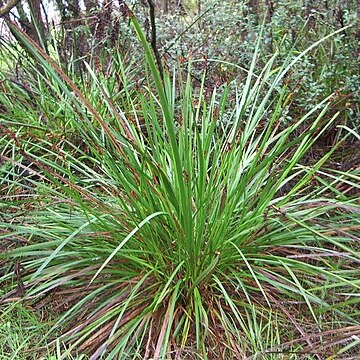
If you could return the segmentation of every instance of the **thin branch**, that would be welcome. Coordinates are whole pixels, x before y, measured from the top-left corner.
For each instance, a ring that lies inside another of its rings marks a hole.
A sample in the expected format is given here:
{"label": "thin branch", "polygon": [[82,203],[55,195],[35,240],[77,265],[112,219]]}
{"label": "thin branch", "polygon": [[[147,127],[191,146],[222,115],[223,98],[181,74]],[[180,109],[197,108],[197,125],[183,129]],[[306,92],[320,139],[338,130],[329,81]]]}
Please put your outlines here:
{"label": "thin branch", "polygon": [[4,17],[7,16],[12,9],[17,6],[17,4],[22,0],[10,0],[8,3],[0,8],[0,17]]}
{"label": "thin branch", "polygon": [[156,32],[155,13],[155,5],[153,1],[154,0],[147,0],[149,7],[150,14],[151,32],[151,46],[153,50],[156,60],[159,71],[162,78],[163,78],[163,66],[161,61],[161,57],[157,47],[157,36]]}

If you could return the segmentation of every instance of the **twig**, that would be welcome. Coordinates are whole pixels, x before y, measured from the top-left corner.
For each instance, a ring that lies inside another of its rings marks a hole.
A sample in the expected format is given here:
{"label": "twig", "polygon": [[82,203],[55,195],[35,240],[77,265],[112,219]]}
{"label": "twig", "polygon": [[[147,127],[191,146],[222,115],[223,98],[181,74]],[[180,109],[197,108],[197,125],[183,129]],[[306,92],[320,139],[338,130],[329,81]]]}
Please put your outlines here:
{"label": "twig", "polygon": [[161,57],[157,47],[157,36],[156,32],[155,11],[155,6],[153,0],[147,0],[149,7],[150,14],[151,32],[151,46],[153,50],[154,54],[160,74],[161,78],[163,78],[163,66],[161,61]]}
{"label": "twig", "polygon": [[[8,3],[0,8],[0,17],[4,17],[8,15],[9,13],[21,0],[10,0]],[[1,6],[2,5],[2,1],[0,1]]]}

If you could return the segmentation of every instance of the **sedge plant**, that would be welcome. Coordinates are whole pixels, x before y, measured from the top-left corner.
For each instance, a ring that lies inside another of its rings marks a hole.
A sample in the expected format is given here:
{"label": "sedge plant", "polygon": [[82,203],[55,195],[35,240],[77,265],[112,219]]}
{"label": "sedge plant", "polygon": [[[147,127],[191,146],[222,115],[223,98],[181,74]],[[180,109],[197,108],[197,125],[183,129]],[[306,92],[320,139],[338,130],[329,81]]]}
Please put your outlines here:
{"label": "sedge plant", "polygon": [[337,186],[345,182],[356,188],[358,175],[335,172],[323,167],[331,152],[309,165],[301,161],[335,118],[323,120],[332,100],[331,96],[286,126],[281,123],[287,91],[282,81],[292,66],[317,44],[277,68],[273,66],[277,55],[271,56],[259,75],[254,73],[259,51],[260,37],[244,84],[235,91],[234,100],[230,88],[214,89],[210,95],[205,90],[205,74],[200,89],[194,89],[190,75],[191,67],[160,76],[153,55],[136,18],[130,14],[131,23],[144,48],[144,77],[140,84],[133,79],[121,58],[114,56],[115,73],[121,77],[122,87],[118,94],[111,93],[110,78],[97,73],[88,63],[89,86],[82,89],[64,73],[60,66],[40,49],[13,23],[12,30],[36,61],[39,92],[38,99],[58,105],[64,118],[58,130],[49,112],[45,124],[34,116],[31,124],[27,122],[28,103],[14,102],[6,92],[0,95],[7,112],[2,113],[1,167],[2,198],[1,238],[22,244],[1,255],[9,269],[0,278],[7,290],[6,300],[24,297],[27,301],[52,308],[59,318],[48,333],[49,340],[67,345],[63,357],[86,353],[91,359],[245,358],[287,341],[290,326],[300,343],[289,342],[288,349],[298,348],[303,343],[313,351],[321,346],[322,336],[309,338],[306,331],[322,331],[324,317],[340,319],[343,328],[351,328],[351,337],[358,331],[355,312],[347,311],[359,303],[356,293],[360,286],[355,265],[359,260],[354,241],[360,209],[355,199],[341,193]]}

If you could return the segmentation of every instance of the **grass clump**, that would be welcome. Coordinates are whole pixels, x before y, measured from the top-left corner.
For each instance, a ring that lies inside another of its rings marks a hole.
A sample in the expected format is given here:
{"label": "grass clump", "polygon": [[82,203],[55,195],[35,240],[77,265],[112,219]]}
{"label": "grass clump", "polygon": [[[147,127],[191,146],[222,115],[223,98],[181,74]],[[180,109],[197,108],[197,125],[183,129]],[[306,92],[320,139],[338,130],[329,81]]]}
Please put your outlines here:
{"label": "grass clump", "polygon": [[[26,122],[27,105],[17,101],[10,112],[2,113],[2,162],[1,175],[4,216],[1,223],[1,237],[26,244],[4,253],[9,267],[12,260],[22,264],[13,285],[9,284],[15,272],[10,269],[0,279],[9,289],[6,297],[24,296],[39,307],[51,306],[59,317],[48,333],[50,341],[58,337],[68,348],[61,356],[86,353],[92,359],[244,358],[251,355],[268,356],[289,352],[334,354],[353,350],[357,346],[351,339],[359,335],[355,306],[359,301],[356,295],[360,285],[355,265],[359,260],[355,245],[360,210],[356,200],[337,189],[344,183],[357,189],[358,174],[331,170],[323,166],[332,153],[327,153],[310,167],[302,160],[335,118],[322,120],[332,100],[331,96],[285,127],[281,122],[286,90],[278,86],[293,64],[311,49],[273,69],[277,54],[269,59],[259,75],[254,72],[259,51],[257,46],[245,83],[236,92],[236,104],[229,109],[229,88],[214,89],[212,94],[205,94],[203,85],[195,91],[187,72],[182,70],[160,77],[151,51],[136,19],[130,15],[133,27],[144,47],[147,73],[140,86],[134,81],[121,59],[114,57],[114,74],[121,75],[120,108],[109,91],[112,74],[107,78],[88,68],[91,92],[81,89],[17,27],[12,28],[41,67],[34,85],[43,93],[33,99],[35,107],[44,108],[41,99],[60,103],[65,118],[60,131],[48,113],[46,125],[33,117],[32,125]],[[10,102],[4,92],[0,98],[9,112]],[[20,123],[15,126],[10,119],[14,114]],[[336,348],[330,346],[328,341],[335,338]],[[62,331],[60,338],[55,334],[59,327]],[[341,325],[334,329],[335,318]]]}
{"label": "grass clump", "polygon": [[[18,360],[31,359],[54,360],[58,358],[54,355],[51,355],[51,353],[47,348],[46,343],[44,340],[44,335],[52,326],[47,322],[42,322],[39,318],[39,314],[30,307],[17,303],[9,303],[2,304],[0,314],[0,359],[7,359]],[[42,357],[38,353],[34,351],[34,345],[39,348],[42,348]]]}

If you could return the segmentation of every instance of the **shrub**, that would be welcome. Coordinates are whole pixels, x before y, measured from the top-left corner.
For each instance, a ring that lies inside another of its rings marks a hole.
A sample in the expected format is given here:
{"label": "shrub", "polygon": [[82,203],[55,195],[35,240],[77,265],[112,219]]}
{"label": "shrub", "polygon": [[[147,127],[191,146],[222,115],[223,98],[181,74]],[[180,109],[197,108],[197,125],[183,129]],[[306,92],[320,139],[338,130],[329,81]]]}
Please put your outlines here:
{"label": "shrub", "polygon": [[[8,186],[3,193],[5,216],[1,223],[3,239],[26,240],[26,244],[1,256],[21,264],[19,272],[8,271],[0,280],[10,288],[8,296],[13,296],[10,279],[16,274],[24,296],[34,303],[49,304],[61,313],[50,334],[60,327],[64,331],[61,340],[69,345],[69,352],[88,353],[92,358],[162,358],[194,356],[213,358],[240,358],[286,342],[288,329],[274,331],[274,326],[292,323],[302,336],[298,343],[287,345],[291,349],[321,349],[321,335],[307,342],[306,331],[325,331],[334,324],[323,319],[341,319],[342,333],[338,338],[341,344],[357,333],[345,326],[355,324],[354,315],[348,308],[359,302],[354,293],[360,286],[353,265],[358,260],[353,244],[360,210],[354,199],[341,193],[337,187],[345,183],[358,188],[356,174],[321,168],[332,152],[326,154],[311,167],[299,162],[336,117],[324,122],[324,116],[331,102],[331,95],[285,127],[280,124],[286,98],[286,88],[277,89],[293,64],[303,58],[311,49],[307,49],[293,61],[289,57],[280,68],[274,68],[276,54],[270,58],[259,74],[255,73],[259,51],[260,37],[243,86],[235,93],[236,104],[228,109],[229,88],[224,87],[220,94],[216,88],[209,100],[204,95],[204,75],[200,91],[195,95],[188,70],[180,70],[161,79],[150,49],[135,17],[131,16],[132,24],[143,46],[147,65],[147,76],[141,85],[133,81],[122,60],[114,57],[114,73],[120,74],[122,87],[118,97],[121,107],[111,100],[111,76],[101,76],[88,66],[91,91],[83,93],[65,73],[25,35],[15,27],[18,36],[44,70],[37,73],[39,86],[45,93],[34,99],[39,107],[41,100],[59,102],[64,111],[66,130],[71,129],[72,136],[54,140],[53,113],[47,113],[48,127],[36,125],[37,135],[28,130],[37,124],[26,124],[27,105],[17,101],[12,112],[25,120],[19,127],[5,116],[2,141],[3,157],[8,162],[2,168],[2,182]],[[24,180],[14,170],[17,164],[33,173]],[[274,100],[276,105],[270,114],[268,109]],[[301,125],[310,120],[311,126],[305,128]],[[309,330],[303,328],[306,322],[311,324]]]}

